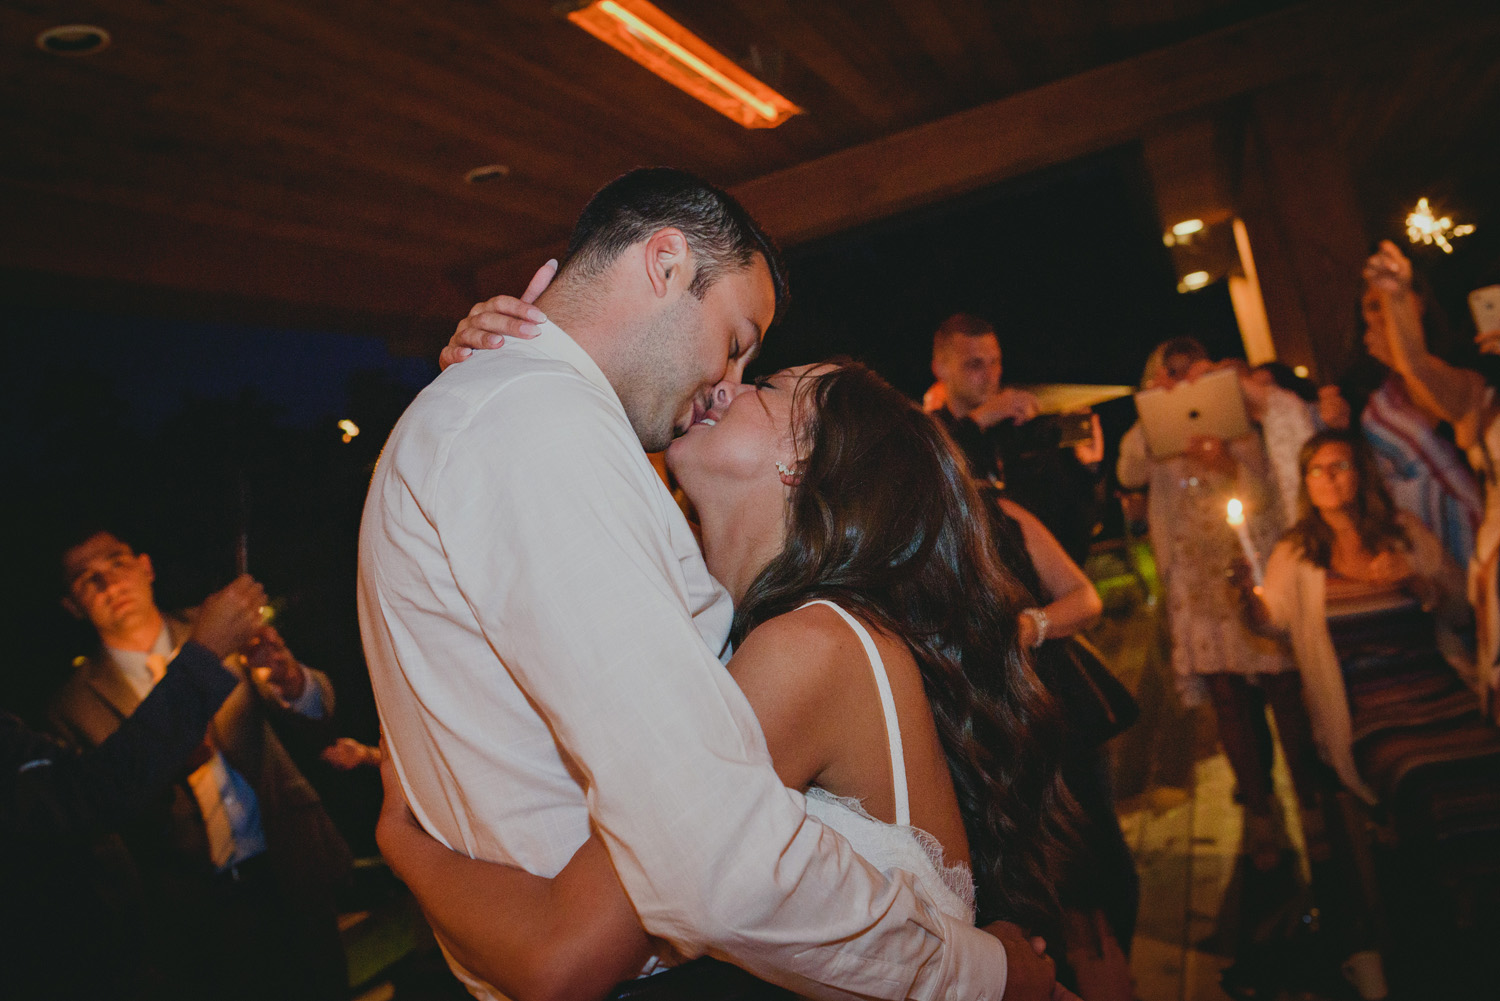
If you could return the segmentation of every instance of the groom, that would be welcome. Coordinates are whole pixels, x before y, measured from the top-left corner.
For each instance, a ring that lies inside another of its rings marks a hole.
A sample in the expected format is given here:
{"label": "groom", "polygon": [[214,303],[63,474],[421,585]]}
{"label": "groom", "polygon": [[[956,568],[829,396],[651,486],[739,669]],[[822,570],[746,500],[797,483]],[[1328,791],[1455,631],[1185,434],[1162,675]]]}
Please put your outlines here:
{"label": "groom", "polygon": [[[643,926],[687,956],[721,952],[759,976],[816,997],[1012,998],[1049,997],[1051,969],[1020,938],[998,939],[947,917],[905,879],[887,880],[805,813],[802,798],[780,785],[749,706],[721,664],[732,612],[729,596],[708,574],[689,526],[645,457],[715,411],[716,390],[736,384],[785,298],[782,262],[769,240],[731,197],[682,172],[659,168],[631,172],[600,190],[579,218],[562,271],[536,304],[549,316],[535,336],[451,369],[420,394],[391,434],[372,482],[360,532],[359,617],[385,734],[410,805],[425,828],[454,849],[549,876],[558,872],[597,825]],[[457,971],[478,994],[485,986]]]}

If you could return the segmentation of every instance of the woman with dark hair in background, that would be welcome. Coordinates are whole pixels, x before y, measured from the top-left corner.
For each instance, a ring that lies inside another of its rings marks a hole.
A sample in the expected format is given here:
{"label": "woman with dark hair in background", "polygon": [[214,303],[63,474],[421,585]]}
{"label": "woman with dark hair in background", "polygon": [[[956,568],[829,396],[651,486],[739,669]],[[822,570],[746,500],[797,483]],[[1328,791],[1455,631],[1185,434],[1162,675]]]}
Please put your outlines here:
{"label": "woman with dark hair in background", "polygon": [[1062,767],[1063,781],[1082,809],[1081,856],[1064,872],[1059,894],[1066,909],[1065,946],[1070,978],[1086,1001],[1132,998],[1133,983],[1128,964],[1139,903],[1139,880],[1116,814],[1106,743],[1134,723],[1140,712],[1133,698],[1077,634],[1097,622],[1103,604],[1091,581],[1042,523],[1025,508],[980,485],[991,506],[992,526],[1000,562],[1017,578],[1031,602],[1019,615],[1021,644],[1034,650],[1035,671],[1065,712],[1072,737]]}
{"label": "woman with dark hair in background", "polygon": [[[1057,775],[1064,742],[1063,723],[1016,641],[1024,598],[1014,579],[998,565],[981,500],[967,478],[964,460],[934,420],[863,366],[849,364],[788,370],[741,390],[719,422],[697,425],[668,449],[668,463],[700,515],[707,566],[736,599],[734,677],[756,711],[777,771],[789,787],[806,793],[808,811],[836,830],[878,868],[911,872],[946,909],[967,919],[1014,921],[1032,933],[1056,934],[1062,920],[1058,891],[1077,812]],[[653,951],[596,837],[552,880],[453,854],[425,835],[390,785],[379,831],[381,847],[462,964],[514,997],[594,997],[640,971]],[[663,976],[696,986],[700,962]],[[688,990],[723,992],[718,982]]]}
{"label": "woman with dark hair in background", "polygon": [[[1500,841],[1500,732],[1481,717],[1477,698],[1455,668],[1467,669],[1462,650],[1443,630],[1468,619],[1461,574],[1436,538],[1416,517],[1394,507],[1363,439],[1346,432],[1322,432],[1308,441],[1301,452],[1300,518],[1271,554],[1262,589],[1246,592],[1254,616],[1287,633],[1297,659],[1318,752],[1347,788],[1369,803],[1381,802],[1389,809],[1402,844],[1423,869],[1457,892],[1476,862],[1486,870]],[[1308,854],[1315,867],[1338,854],[1316,826],[1307,828]],[[1367,921],[1364,942],[1349,943],[1370,961]],[[1350,906],[1352,918],[1364,910]]]}

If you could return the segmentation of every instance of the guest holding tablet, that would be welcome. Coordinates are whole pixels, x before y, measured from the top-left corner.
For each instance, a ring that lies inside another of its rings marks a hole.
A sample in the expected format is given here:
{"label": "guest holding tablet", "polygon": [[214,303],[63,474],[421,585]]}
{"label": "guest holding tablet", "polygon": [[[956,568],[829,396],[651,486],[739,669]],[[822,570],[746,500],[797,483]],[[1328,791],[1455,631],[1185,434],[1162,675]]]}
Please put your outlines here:
{"label": "guest holding tablet", "polygon": [[[1148,525],[1166,595],[1178,694],[1187,707],[1210,701],[1217,718],[1219,737],[1236,778],[1239,798],[1246,808],[1243,848],[1258,870],[1269,871],[1279,863],[1285,838],[1273,816],[1265,706],[1273,707],[1281,739],[1304,810],[1317,805],[1316,761],[1295,665],[1283,643],[1253,633],[1244,622],[1227,574],[1241,557],[1241,544],[1225,520],[1229,499],[1240,499],[1254,549],[1268,555],[1288,521],[1269,449],[1279,454],[1290,444],[1293,456],[1313,430],[1305,409],[1293,395],[1252,383],[1244,399],[1250,432],[1230,440],[1200,434],[1188,436],[1180,454],[1162,455],[1147,448],[1147,430],[1138,422],[1123,437],[1116,475],[1125,489],[1148,488]],[[1183,386],[1220,369],[1195,339],[1179,338],[1161,344],[1151,355],[1142,378],[1142,391]],[[1244,392],[1248,380],[1230,381],[1228,392]]]}

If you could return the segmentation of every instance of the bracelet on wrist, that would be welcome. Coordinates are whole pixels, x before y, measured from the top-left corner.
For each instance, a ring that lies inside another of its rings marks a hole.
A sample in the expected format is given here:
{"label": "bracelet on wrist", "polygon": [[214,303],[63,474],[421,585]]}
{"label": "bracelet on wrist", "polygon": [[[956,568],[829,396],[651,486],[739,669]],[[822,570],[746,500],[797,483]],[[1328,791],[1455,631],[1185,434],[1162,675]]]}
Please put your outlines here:
{"label": "bracelet on wrist", "polygon": [[1037,607],[1023,609],[1020,614],[1031,619],[1035,628],[1036,636],[1031,645],[1033,649],[1040,647],[1047,637],[1050,620],[1044,609]]}

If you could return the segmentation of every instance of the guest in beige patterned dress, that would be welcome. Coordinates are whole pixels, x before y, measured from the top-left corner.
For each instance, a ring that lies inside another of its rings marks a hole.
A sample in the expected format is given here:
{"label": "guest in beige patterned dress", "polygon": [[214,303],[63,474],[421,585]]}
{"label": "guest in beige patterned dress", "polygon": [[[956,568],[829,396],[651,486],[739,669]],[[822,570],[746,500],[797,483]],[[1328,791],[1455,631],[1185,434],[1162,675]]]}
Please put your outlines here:
{"label": "guest in beige patterned dress", "polygon": [[[1304,808],[1317,804],[1316,762],[1296,668],[1283,642],[1254,634],[1242,620],[1237,592],[1230,585],[1229,572],[1242,557],[1237,537],[1226,521],[1227,502],[1234,496],[1242,502],[1254,547],[1262,554],[1270,553],[1286,524],[1286,507],[1273,456],[1290,450],[1293,471],[1298,449],[1313,429],[1299,400],[1281,401],[1284,390],[1251,385],[1246,394],[1250,415],[1261,422],[1253,433],[1231,441],[1198,437],[1183,454],[1160,460],[1150,457],[1139,423],[1122,438],[1117,474],[1125,489],[1147,488],[1150,536],[1165,589],[1178,694],[1186,706],[1212,703],[1221,741],[1246,809],[1245,850],[1259,870],[1272,869],[1280,859],[1282,836],[1273,817],[1263,705],[1273,707],[1282,744]],[[1147,363],[1141,386],[1168,388],[1217,368],[1198,341],[1181,337],[1158,346]]]}

